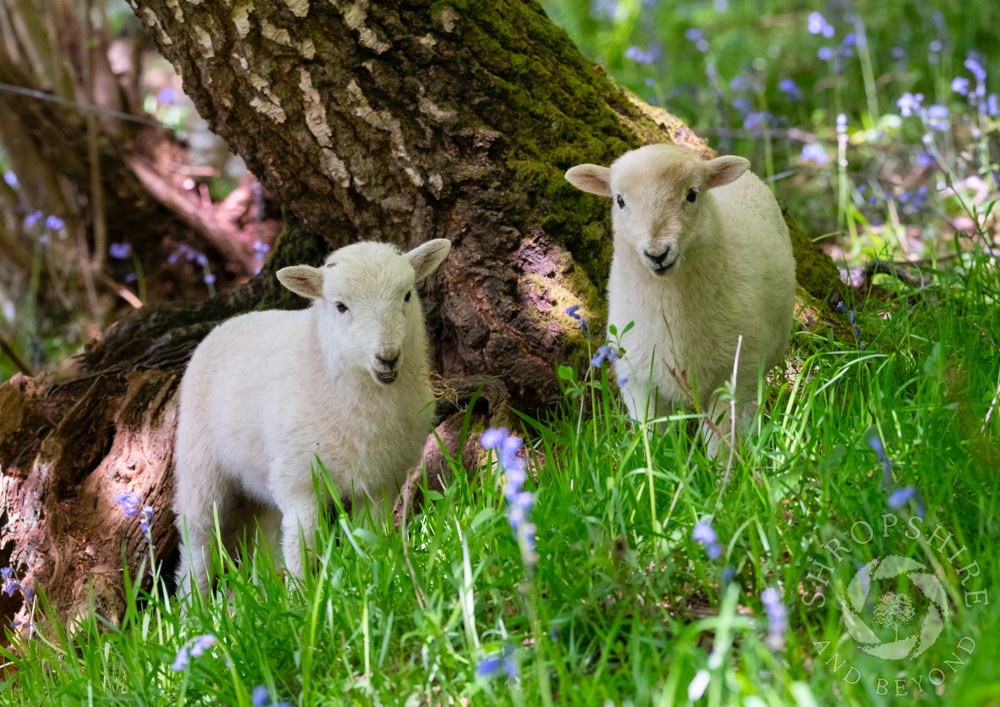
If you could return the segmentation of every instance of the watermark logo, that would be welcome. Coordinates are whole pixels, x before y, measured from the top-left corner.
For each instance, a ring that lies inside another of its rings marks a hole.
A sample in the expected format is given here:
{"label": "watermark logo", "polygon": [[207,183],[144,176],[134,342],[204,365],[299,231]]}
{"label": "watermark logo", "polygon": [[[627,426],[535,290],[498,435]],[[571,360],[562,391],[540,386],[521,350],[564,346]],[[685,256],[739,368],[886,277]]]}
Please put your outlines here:
{"label": "watermark logo", "polygon": [[[858,684],[866,669],[878,695],[915,696],[932,690],[940,694],[976,650],[976,640],[954,622],[956,608],[990,603],[987,590],[980,587],[981,568],[965,546],[956,547],[955,536],[939,524],[931,532],[919,516],[902,517],[889,513],[873,523],[858,520],[847,530],[820,544],[823,551],[810,559],[811,569],[803,583],[801,600],[806,607],[819,608],[835,602],[850,642],[813,641],[817,659],[833,674],[850,685]],[[872,553],[870,546],[879,537],[882,548],[922,546],[918,559],[901,555]],[[859,658],[863,653],[882,661],[883,668]],[[950,637],[943,643],[942,634]]]}
{"label": "watermark logo", "polygon": [[[927,571],[924,564],[902,556],[890,555],[860,567],[847,588],[846,596],[838,597],[848,632],[862,650],[876,657],[889,660],[914,659],[924,652],[937,640],[950,616],[947,597],[944,587],[936,575]],[[916,630],[899,638],[900,630],[910,628],[917,615],[917,606],[923,604],[923,617]],[[881,637],[873,625],[892,634],[892,640]],[[905,586],[916,588],[919,594],[915,599]],[[865,614],[871,614],[872,623],[864,621]]]}

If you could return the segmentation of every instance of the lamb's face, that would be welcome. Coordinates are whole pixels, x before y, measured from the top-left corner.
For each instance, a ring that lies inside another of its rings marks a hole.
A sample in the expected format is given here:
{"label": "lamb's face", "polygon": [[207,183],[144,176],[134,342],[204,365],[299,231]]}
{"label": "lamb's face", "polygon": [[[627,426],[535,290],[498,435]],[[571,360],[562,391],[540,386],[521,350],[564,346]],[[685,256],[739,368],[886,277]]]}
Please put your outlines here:
{"label": "lamb's face", "polygon": [[610,184],[612,195],[612,218],[617,250],[624,246],[631,249],[642,264],[658,277],[666,274],[678,261],[688,244],[689,237],[696,232],[701,213],[700,195],[706,188],[707,176],[701,160],[692,151],[655,145],[630,152],[612,164]]}
{"label": "lamb's face", "polygon": [[391,384],[396,380],[405,352],[404,342],[409,328],[408,319],[415,318],[422,322],[419,299],[414,291],[416,273],[404,255],[396,253],[345,252],[346,248],[329,255],[324,266],[323,303],[325,314],[322,320],[342,346],[342,361],[349,367],[368,371],[374,380],[382,384]]}
{"label": "lamb's face", "polygon": [[633,253],[640,263],[656,276],[663,276],[683,260],[684,253],[698,235],[703,217],[704,194],[713,188],[734,181],[750,166],[745,159],[737,157],[722,157],[704,162],[694,150],[671,145],[650,145],[625,153],[608,168],[594,165],[579,165],[565,173],[568,180],[582,190],[611,197],[616,258],[625,253]]}
{"label": "lamb's face", "polygon": [[324,339],[336,342],[337,364],[346,369],[367,371],[379,384],[392,384],[396,379],[401,365],[407,354],[407,339],[424,326],[422,310],[414,285],[437,269],[450,250],[450,241],[436,238],[404,254],[388,243],[360,242],[337,250],[318,268],[302,265],[285,268],[276,273],[282,284],[298,294],[317,300]]}

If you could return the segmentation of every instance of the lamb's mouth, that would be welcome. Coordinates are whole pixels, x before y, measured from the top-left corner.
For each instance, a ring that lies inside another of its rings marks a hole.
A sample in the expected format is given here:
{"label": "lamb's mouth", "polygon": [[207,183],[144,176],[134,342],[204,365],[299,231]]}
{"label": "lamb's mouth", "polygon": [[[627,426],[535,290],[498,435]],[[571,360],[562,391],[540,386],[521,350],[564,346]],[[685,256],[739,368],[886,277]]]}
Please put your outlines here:
{"label": "lamb's mouth", "polygon": [[391,384],[396,380],[398,373],[395,369],[391,371],[374,371],[374,376],[378,382],[385,384]]}
{"label": "lamb's mouth", "polygon": [[667,263],[651,264],[647,267],[657,276],[662,276],[676,264],[676,258]]}

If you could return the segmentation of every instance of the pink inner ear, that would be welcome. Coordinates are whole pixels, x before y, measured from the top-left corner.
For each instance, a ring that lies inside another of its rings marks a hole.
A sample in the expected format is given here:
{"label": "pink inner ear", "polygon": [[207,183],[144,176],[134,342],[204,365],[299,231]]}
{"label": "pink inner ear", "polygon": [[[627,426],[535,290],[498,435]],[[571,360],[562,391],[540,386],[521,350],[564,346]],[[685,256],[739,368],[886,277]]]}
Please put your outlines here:
{"label": "pink inner ear", "polygon": [[734,181],[744,174],[749,168],[749,162],[742,158],[731,156],[724,156],[709,161],[708,166],[709,177],[708,180],[708,188],[712,188],[725,185]]}

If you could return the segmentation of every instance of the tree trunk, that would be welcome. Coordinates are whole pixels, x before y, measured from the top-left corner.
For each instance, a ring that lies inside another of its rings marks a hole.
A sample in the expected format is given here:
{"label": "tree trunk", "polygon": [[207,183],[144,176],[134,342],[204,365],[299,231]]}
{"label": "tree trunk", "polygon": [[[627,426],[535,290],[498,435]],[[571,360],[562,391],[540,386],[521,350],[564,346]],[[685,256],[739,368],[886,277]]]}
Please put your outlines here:
{"label": "tree trunk", "polygon": [[[58,385],[23,379],[0,388],[0,459],[4,474],[0,497],[9,519],[0,536],[0,559],[46,589],[58,608],[67,612],[84,602],[87,573],[120,566],[120,541],[127,539],[129,561],[136,564],[146,551],[136,520],[123,524],[111,498],[130,489],[155,507],[153,542],[161,559],[176,544],[169,507],[174,395],[187,356],[214,324],[231,315],[260,306],[300,306],[272,280],[275,268],[294,262],[318,262],[327,250],[360,239],[386,240],[407,248],[438,236],[453,240],[452,254],[424,291],[435,367],[464,400],[472,382],[499,378],[505,386],[491,385],[492,398],[533,414],[543,411],[559,395],[553,366],[577,359],[588,343],[565,307],[580,302],[596,333],[606,312],[602,296],[612,247],[607,205],[570,187],[561,175],[577,162],[606,162],[645,142],[672,141],[711,151],[675,117],[640,102],[585,59],[533,0],[429,2],[209,0],[129,0],[163,53],[177,66],[199,111],[301,225],[281,235],[268,268],[245,288],[199,305],[163,307],[137,313],[112,327],[83,355],[81,377]],[[813,293],[822,298],[836,285],[829,281]]]}

